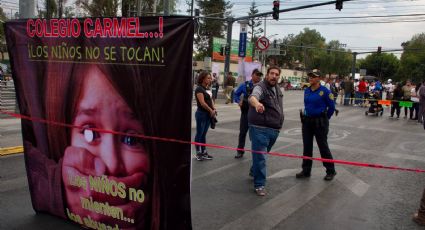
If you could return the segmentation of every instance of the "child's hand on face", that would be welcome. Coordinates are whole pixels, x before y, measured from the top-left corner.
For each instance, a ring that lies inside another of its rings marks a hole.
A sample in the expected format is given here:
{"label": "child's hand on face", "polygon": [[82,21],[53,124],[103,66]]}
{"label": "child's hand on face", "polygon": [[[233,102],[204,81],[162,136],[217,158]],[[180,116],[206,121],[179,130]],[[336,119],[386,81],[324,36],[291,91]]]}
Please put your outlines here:
{"label": "child's hand on face", "polygon": [[[100,176],[105,173],[106,167],[102,160],[94,155],[85,148],[70,146],[66,148],[62,164],[62,175],[66,176],[66,174],[77,173],[82,174],[82,176],[92,175],[93,176]],[[76,170],[78,172],[72,172]],[[68,175],[71,176],[73,175]]]}
{"label": "child's hand on face", "polygon": [[90,152],[84,148],[70,146],[66,148],[62,162],[62,178],[66,195],[68,206],[71,210],[75,211],[75,209],[79,210],[82,212],[88,212],[81,209],[81,197],[89,197],[91,193],[90,194],[88,179],[89,175],[94,176],[100,176],[105,173],[106,167],[102,160],[94,155]]}

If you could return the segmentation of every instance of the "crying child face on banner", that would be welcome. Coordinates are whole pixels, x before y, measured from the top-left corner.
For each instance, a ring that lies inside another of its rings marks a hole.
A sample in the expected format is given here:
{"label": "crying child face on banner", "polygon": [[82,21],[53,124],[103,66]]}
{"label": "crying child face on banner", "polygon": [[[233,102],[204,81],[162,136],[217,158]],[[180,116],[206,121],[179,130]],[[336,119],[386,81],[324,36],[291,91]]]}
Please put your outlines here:
{"label": "crying child face on banner", "polygon": [[150,185],[149,176],[151,172],[150,154],[146,151],[141,138],[136,136],[144,134],[144,128],[133,111],[115,87],[111,79],[94,64],[86,68],[78,97],[75,104],[73,122],[74,127],[70,134],[70,146],[66,148],[63,158],[62,171],[67,208],[66,212],[69,218],[79,217],[83,225],[88,226],[86,222],[102,224],[121,229],[141,229],[149,221],[144,218],[149,211],[150,205]]}

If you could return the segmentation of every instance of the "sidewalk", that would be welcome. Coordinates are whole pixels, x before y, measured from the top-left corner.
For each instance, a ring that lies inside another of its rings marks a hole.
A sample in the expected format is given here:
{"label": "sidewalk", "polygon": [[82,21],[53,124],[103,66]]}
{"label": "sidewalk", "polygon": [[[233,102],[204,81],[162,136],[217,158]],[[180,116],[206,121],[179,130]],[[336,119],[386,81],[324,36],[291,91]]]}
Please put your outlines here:
{"label": "sidewalk", "polygon": [[22,152],[22,141],[21,124],[21,120],[16,118],[0,118],[0,156],[16,153]]}

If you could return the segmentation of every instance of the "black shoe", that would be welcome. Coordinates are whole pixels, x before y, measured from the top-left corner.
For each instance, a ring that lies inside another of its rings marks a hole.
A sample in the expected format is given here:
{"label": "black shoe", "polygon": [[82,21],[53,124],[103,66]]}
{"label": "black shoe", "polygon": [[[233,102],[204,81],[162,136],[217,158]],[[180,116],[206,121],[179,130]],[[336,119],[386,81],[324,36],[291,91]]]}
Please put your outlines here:
{"label": "black shoe", "polygon": [[196,160],[201,161],[203,161],[204,160],[203,155],[202,153],[197,153],[196,156]]}
{"label": "black shoe", "polygon": [[206,152],[202,154],[202,158],[205,160],[211,160],[214,158]]}
{"label": "black shoe", "polygon": [[335,116],[338,116],[339,112],[340,111],[336,109],[335,112]]}
{"label": "black shoe", "polygon": [[425,226],[425,220],[424,222],[423,218],[419,218],[419,217],[418,213],[414,213],[413,217],[412,218],[413,221],[417,223],[417,224],[421,226]]}
{"label": "black shoe", "polygon": [[237,152],[237,154],[235,156],[236,159],[242,158],[244,154],[243,152]]}
{"label": "black shoe", "polygon": [[308,178],[312,175],[310,173],[306,173],[302,171],[301,172],[296,174],[296,178],[299,179]]}
{"label": "black shoe", "polygon": [[327,174],[324,178],[324,180],[329,181],[333,180],[334,176],[335,178],[336,172],[333,173],[327,173]]}

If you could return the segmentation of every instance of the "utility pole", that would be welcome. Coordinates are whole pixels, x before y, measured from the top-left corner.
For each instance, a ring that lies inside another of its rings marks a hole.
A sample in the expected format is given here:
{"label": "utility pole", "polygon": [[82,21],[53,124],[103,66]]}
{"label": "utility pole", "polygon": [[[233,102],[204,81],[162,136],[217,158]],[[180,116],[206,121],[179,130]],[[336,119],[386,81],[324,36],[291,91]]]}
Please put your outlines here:
{"label": "utility pole", "polygon": [[163,0],[164,16],[168,16],[170,15],[169,8],[169,0]]}
{"label": "utility pole", "polygon": [[225,65],[224,69],[225,75],[226,77],[227,75],[230,70],[230,54],[231,48],[232,32],[232,28],[234,21],[234,19],[233,18],[229,18],[227,22],[228,22],[227,33],[227,39],[225,51]]}
{"label": "utility pole", "polygon": [[353,55],[352,64],[352,70],[351,68],[352,75],[352,79],[355,79],[355,73],[356,61],[356,57],[358,53],[357,52],[353,52],[352,55]]}
{"label": "utility pole", "polygon": [[[266,17],[273,14],[273,10],[268,12],[263,13],[235,18],[230,17],[230,18],[225,19],[226,20],[228,24],[227,35],[227,42],[226,46],[227,50],[225,58],[225,67],[224,71],[226,75],[229,71],[230,65],[230,48],[232,36],[232,27],[234,22],[237,21],[250,19],[260,17]],[[281,9],[280,8],[279,13],[287,12],[304,9],[310,8],[327,5],[334,4],[337,2],[337,1],[329,1],[327,2],[319,3],[301,6],[291,8]],[[338,3],[339,2],[343,2],[354,1],[352,0],[338,0]],[[265,24],[264,35],[266,32],[266,26]],[[168,0],[164,0],[164,4],[169,1]],[[218,20],[222,20],[224,19],[215,18],[214,19]],[[207,18],[209,17],[204,17]]]}
{"label": "utility pole", "polygon": [[192,18],[193,17],[194,9],[194,0],[192,0],[191,3],[191,11],[190,9],[191,13]]}
{"label": "utility pole", "polygon": [[[264,50],[260,51],[262,52],[262,72],[265,72],[266,70],[265,66],[266,64],[266,51]],[[266,37],[266,17],[264,17],[264,37]],[[264,67],[264,71],[263,69]]]}
{"label": "utility pole", "polygon": [[136,14],[139,18],[141,16],[142,6],[142,0],[137,0],[136,3]]}

